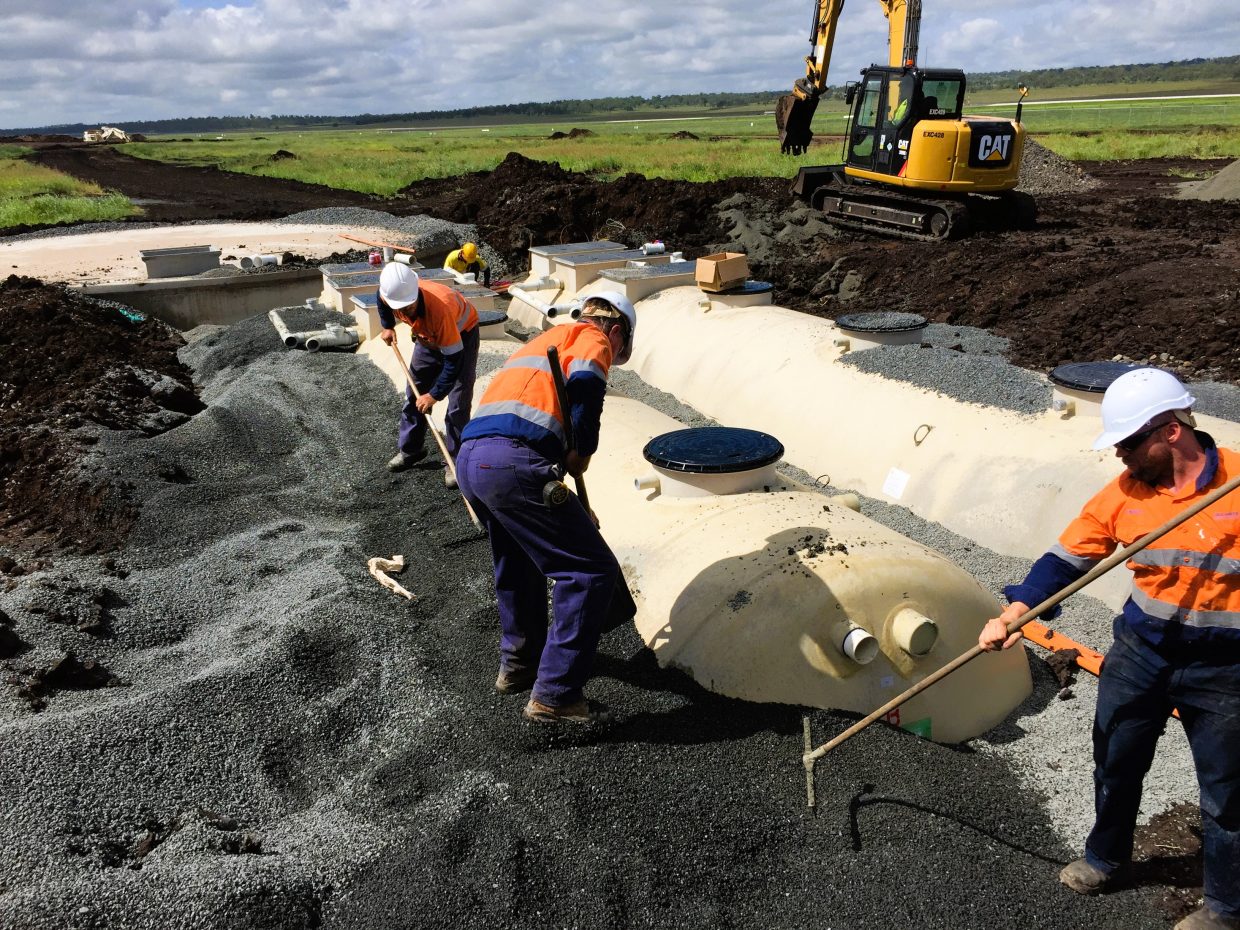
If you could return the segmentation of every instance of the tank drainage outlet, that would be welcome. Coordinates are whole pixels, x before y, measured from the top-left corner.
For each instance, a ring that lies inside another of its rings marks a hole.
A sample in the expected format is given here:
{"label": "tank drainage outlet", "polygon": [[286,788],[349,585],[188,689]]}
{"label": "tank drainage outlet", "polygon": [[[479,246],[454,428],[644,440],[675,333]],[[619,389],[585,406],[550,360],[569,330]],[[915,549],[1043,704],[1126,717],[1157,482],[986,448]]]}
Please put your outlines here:
{"label": "tank drainage outlet", "polygon": [[867,665],[876,658],[879,652],[879,641],[863,628],[854,625],[850,625],[844,628],[843,636],[839,643],[839,650],[859,665]]}
{"label": "tank drainage outlet", "polygon": [[937,641],[939,632],[936,622],[911,608],[903,608],[895,616],[892,626],[892,633],[897,645],[905,652],[913,656],[920,657],[929,653]]}

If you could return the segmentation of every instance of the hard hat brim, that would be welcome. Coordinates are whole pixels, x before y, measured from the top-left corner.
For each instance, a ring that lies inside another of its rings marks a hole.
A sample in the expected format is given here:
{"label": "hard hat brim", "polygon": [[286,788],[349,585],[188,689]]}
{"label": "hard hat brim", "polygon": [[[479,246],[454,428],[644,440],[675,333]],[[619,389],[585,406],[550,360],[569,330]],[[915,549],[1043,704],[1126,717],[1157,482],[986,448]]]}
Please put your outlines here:
{"label": "hard hat brim", "polygon": [[1118,430],[1104,431],[1095,441],[1092,447],[1094,451],[1101,451],[1111,447],[1122,441],[1135,433],[1140,431],[1140,427],[1135,430]]}

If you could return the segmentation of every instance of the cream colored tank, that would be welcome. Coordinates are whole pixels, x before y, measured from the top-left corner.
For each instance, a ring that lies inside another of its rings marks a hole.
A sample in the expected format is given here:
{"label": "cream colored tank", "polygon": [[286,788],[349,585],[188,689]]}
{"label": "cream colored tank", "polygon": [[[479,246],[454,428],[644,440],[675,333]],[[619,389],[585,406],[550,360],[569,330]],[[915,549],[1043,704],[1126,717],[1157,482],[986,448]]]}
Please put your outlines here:
{"label": "cream colored tank", "polygon": [[[641,449],[656,435],[681,429],[680,424],[636,402],[609,395],[605,406],[601,445],[586,476],[591,500],[605,536],[620,560],[638,607],[637,628],[662,665],[681,669],[712,691],[748,700],[869,712],[972,647],[985,620],[999,613],[999,604],[977,581],[940,554],[891,531],[835,500],[780,478],[772,463],[746,474],[696,476],[651,467]],[[1003,720],[1032,690],[1028,663],[1023,649],[983,656],[903,706],[895,723],[937,741],[954,742],[974,737]]]}

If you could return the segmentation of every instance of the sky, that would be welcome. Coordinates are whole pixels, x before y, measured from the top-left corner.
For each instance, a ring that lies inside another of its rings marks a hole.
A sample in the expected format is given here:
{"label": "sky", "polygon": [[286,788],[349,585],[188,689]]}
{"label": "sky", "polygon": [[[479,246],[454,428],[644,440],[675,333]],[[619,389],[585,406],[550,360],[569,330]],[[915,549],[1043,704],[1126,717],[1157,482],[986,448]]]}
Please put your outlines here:
{"label": "sky", "polygon": [[[68,123],[111,123],[187,116],[394,113],[561,99],[731,91],[784,90],[803,74],[814,4],[808,0],[721,0],[717,2],[622,0],[248,0],[0,0],[0,127],[29,128]],[[1240,54],[1240,18],[1232,0],[923,0],[920,64],[975,72],[1151,62]],[[829,84],[843,84],[869,63],[886,59],[886,26],[878,2],[850,0],[841,17]]]}

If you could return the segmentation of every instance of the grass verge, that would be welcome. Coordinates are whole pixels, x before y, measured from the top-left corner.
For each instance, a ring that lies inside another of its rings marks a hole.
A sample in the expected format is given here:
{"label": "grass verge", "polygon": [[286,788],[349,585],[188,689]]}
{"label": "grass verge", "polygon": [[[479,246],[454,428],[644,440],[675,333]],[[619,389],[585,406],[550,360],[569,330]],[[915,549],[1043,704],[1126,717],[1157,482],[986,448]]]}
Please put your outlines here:
{"label": "grass verge", "polygon": [[22,158],[31,150],[18,146],[0,146],[0,229],[26,225],[45,225],[89,221],[111,221],[133,215],[140,211],[125,196],[114,192],[106,192],[95,184],[78,180],[60,172],[27,162]]}

